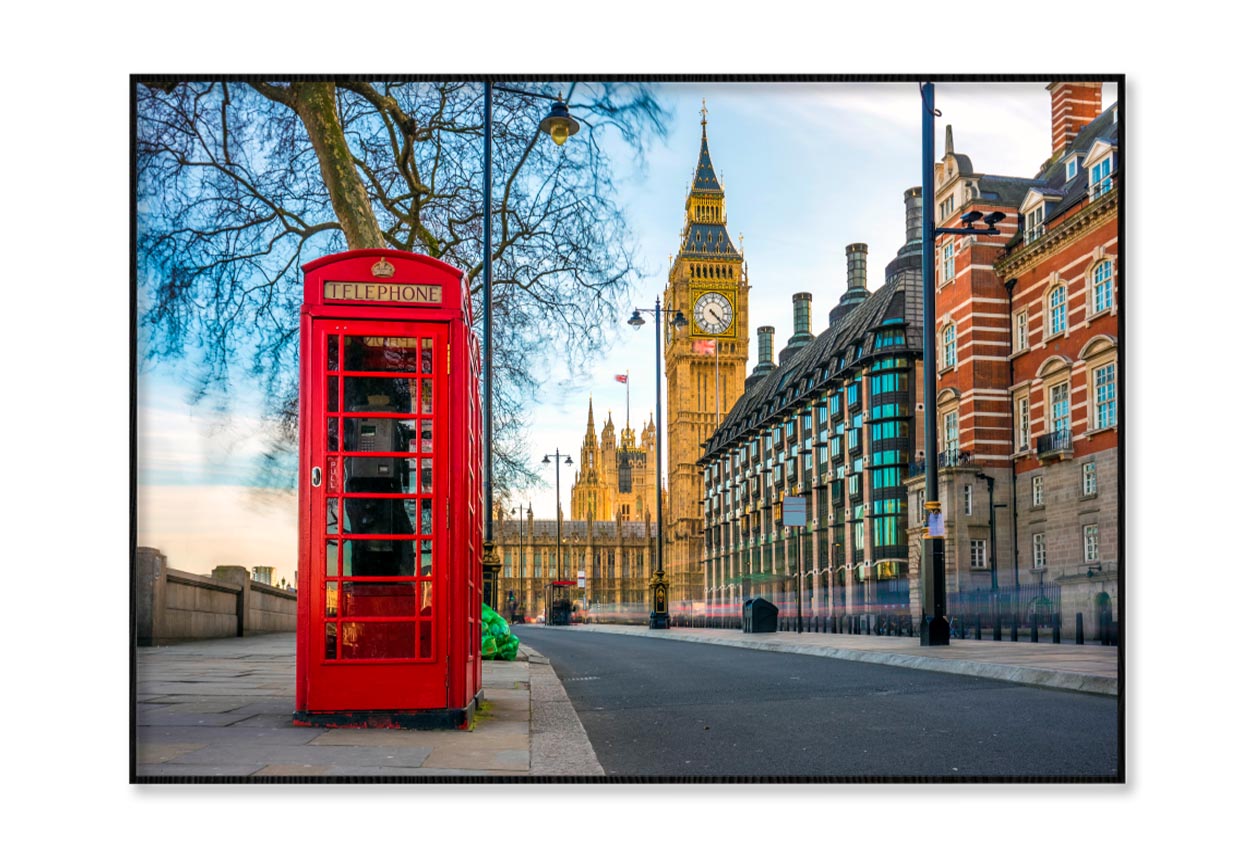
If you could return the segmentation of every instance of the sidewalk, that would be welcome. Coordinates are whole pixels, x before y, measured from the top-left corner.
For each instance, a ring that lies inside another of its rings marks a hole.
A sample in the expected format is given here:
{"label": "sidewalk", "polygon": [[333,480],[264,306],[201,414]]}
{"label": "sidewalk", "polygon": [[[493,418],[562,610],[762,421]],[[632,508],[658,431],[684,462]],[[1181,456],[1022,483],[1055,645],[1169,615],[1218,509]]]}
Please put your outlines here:
{"label": "sidewalk", "polygon": [[634,625],[583,624],[554,630],[577,630],[613,633],[665,640],[718,644],[767,651],[832,657],[851,661],[913,668],[1112,696],[1118,695],[1118,648],[1110,646],[978,640],[952,640],[949,646],[921,647],[918,638],[871,635],[781,632],[762,634],[746,634],[732,629],[682,628],[654,630]]}
{"label": "sidewalk", "polygon": [[546,659],[523,646],[517,662],[484,662],[484,702],[470,731],[423,731],[384,729],[330,729],[294,726],[295,634],[274,634],[138,649],[136,655],[136,780],[168,777],[274,777],[405,777],[542,776],[600,776],[605,775],[565,692]]}

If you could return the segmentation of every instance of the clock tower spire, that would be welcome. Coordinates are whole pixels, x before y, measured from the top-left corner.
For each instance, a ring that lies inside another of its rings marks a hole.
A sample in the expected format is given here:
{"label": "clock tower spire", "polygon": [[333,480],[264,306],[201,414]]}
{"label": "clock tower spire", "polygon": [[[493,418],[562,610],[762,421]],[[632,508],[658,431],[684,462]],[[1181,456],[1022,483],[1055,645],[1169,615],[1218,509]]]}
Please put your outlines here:
{"label": "clock tower spire", "polygon": [[702,99],[701,138],[696,168],[688,191],[679,253],[671,261],[664,301],[667,309],[682,310],[691,321],[683,329],[665,325],[666,414],[669,511],[663,521],[668,542],[665,565],[674,601],[704,600],[702,563],[703,533],[702,490],[697,461],[703,453],[702,447],[744,391],[748,353],[748,281],[743,255],[728,234],[724,187],[712,164],[707,131],[708,110]]}

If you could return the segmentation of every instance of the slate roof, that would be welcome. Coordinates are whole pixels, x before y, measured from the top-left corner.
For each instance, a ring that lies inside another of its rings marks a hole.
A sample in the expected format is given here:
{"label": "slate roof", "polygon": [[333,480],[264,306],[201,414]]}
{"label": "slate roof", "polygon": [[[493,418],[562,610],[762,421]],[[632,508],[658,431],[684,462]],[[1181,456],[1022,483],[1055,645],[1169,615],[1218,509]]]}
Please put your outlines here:
{"label": "slate roof", "polygon": [[693,223],[689,228],[680,251],[680,257],[703,257],[729,259],[740,259],[740,253],[733,243],[724,225],[709,223]]}
{"label": "slate roof", "polygon": [[[906,279],[882,286],[840,320],[838,324],[828,328],[790,359],[762,377],[743,394],[705,445],[702,464],[770,420],[776,414],[787,410],[801,400],[811,397],[816,389],[833,383],[837,378],[850,374],[883,352],[872,353],[873,338],[867,333],[895,317],[905,318]],[[905,324],[907,349],[921,351],[921,340],[917,329]],[[860,360],[856,356],[856,345],[865,343],[865,349]]]}
{"label": "slate roof", "polygon": [[692,182],[691,195],[721,195],[723,191],[714,171],[710,157],[704,123],[702,121],[702,139],[696,172]]}
{"label": "slate roof", "polygon": [[[1046,225],[1085,200],[1088,195],[1089,183],[1087,170],[1080,166],[1073,178],[1067,179],[1065,163],[1075,152],[1086,153],[1100,140],[1117,146],[1118,126],[1114,119],[1114,113],[1118,105],[1114,103],[1078,133],[1065,149],[1043,166],[1027,188],[1036,187],[1061,194],[1061,199],[1052,205],[1045,221]],[[1006,244],[1006,252],[1010,251],[1022,242],[1022,229]],[[1021,203],[1026,193],[1014,203]]]}

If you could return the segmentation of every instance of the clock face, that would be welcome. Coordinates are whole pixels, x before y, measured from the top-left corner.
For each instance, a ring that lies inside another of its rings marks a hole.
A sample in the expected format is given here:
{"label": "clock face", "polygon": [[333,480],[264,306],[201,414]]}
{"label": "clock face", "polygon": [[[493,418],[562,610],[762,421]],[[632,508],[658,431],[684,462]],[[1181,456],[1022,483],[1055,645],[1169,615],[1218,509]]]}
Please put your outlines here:
{"label": "clock face", "polygon": [[699,329],[707,334],[716,335],[722,335],[731,327],[734,317],[732,305],[726,296],[720,293],[708,292],[699,297],[695,303],[693,311],[695,323]]}

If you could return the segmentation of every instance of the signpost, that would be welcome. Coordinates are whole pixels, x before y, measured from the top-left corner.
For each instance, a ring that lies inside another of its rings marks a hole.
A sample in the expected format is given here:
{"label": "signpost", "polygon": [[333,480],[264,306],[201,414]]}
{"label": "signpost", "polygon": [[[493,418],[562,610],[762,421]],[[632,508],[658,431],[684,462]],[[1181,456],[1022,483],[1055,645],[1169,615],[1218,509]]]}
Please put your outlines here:
{"label": "signpost", "polygon": [[[807,500],[803,497],[783,497],[783,526],[804,528],[807,524]],[[796,633],[802,633],[802,607],[801,600],[803,584],[803,573],[799,542],[799,532],[795,532],[794,537],[796,544],[797,582],[796,591],[797,596],[796,609]]]}

